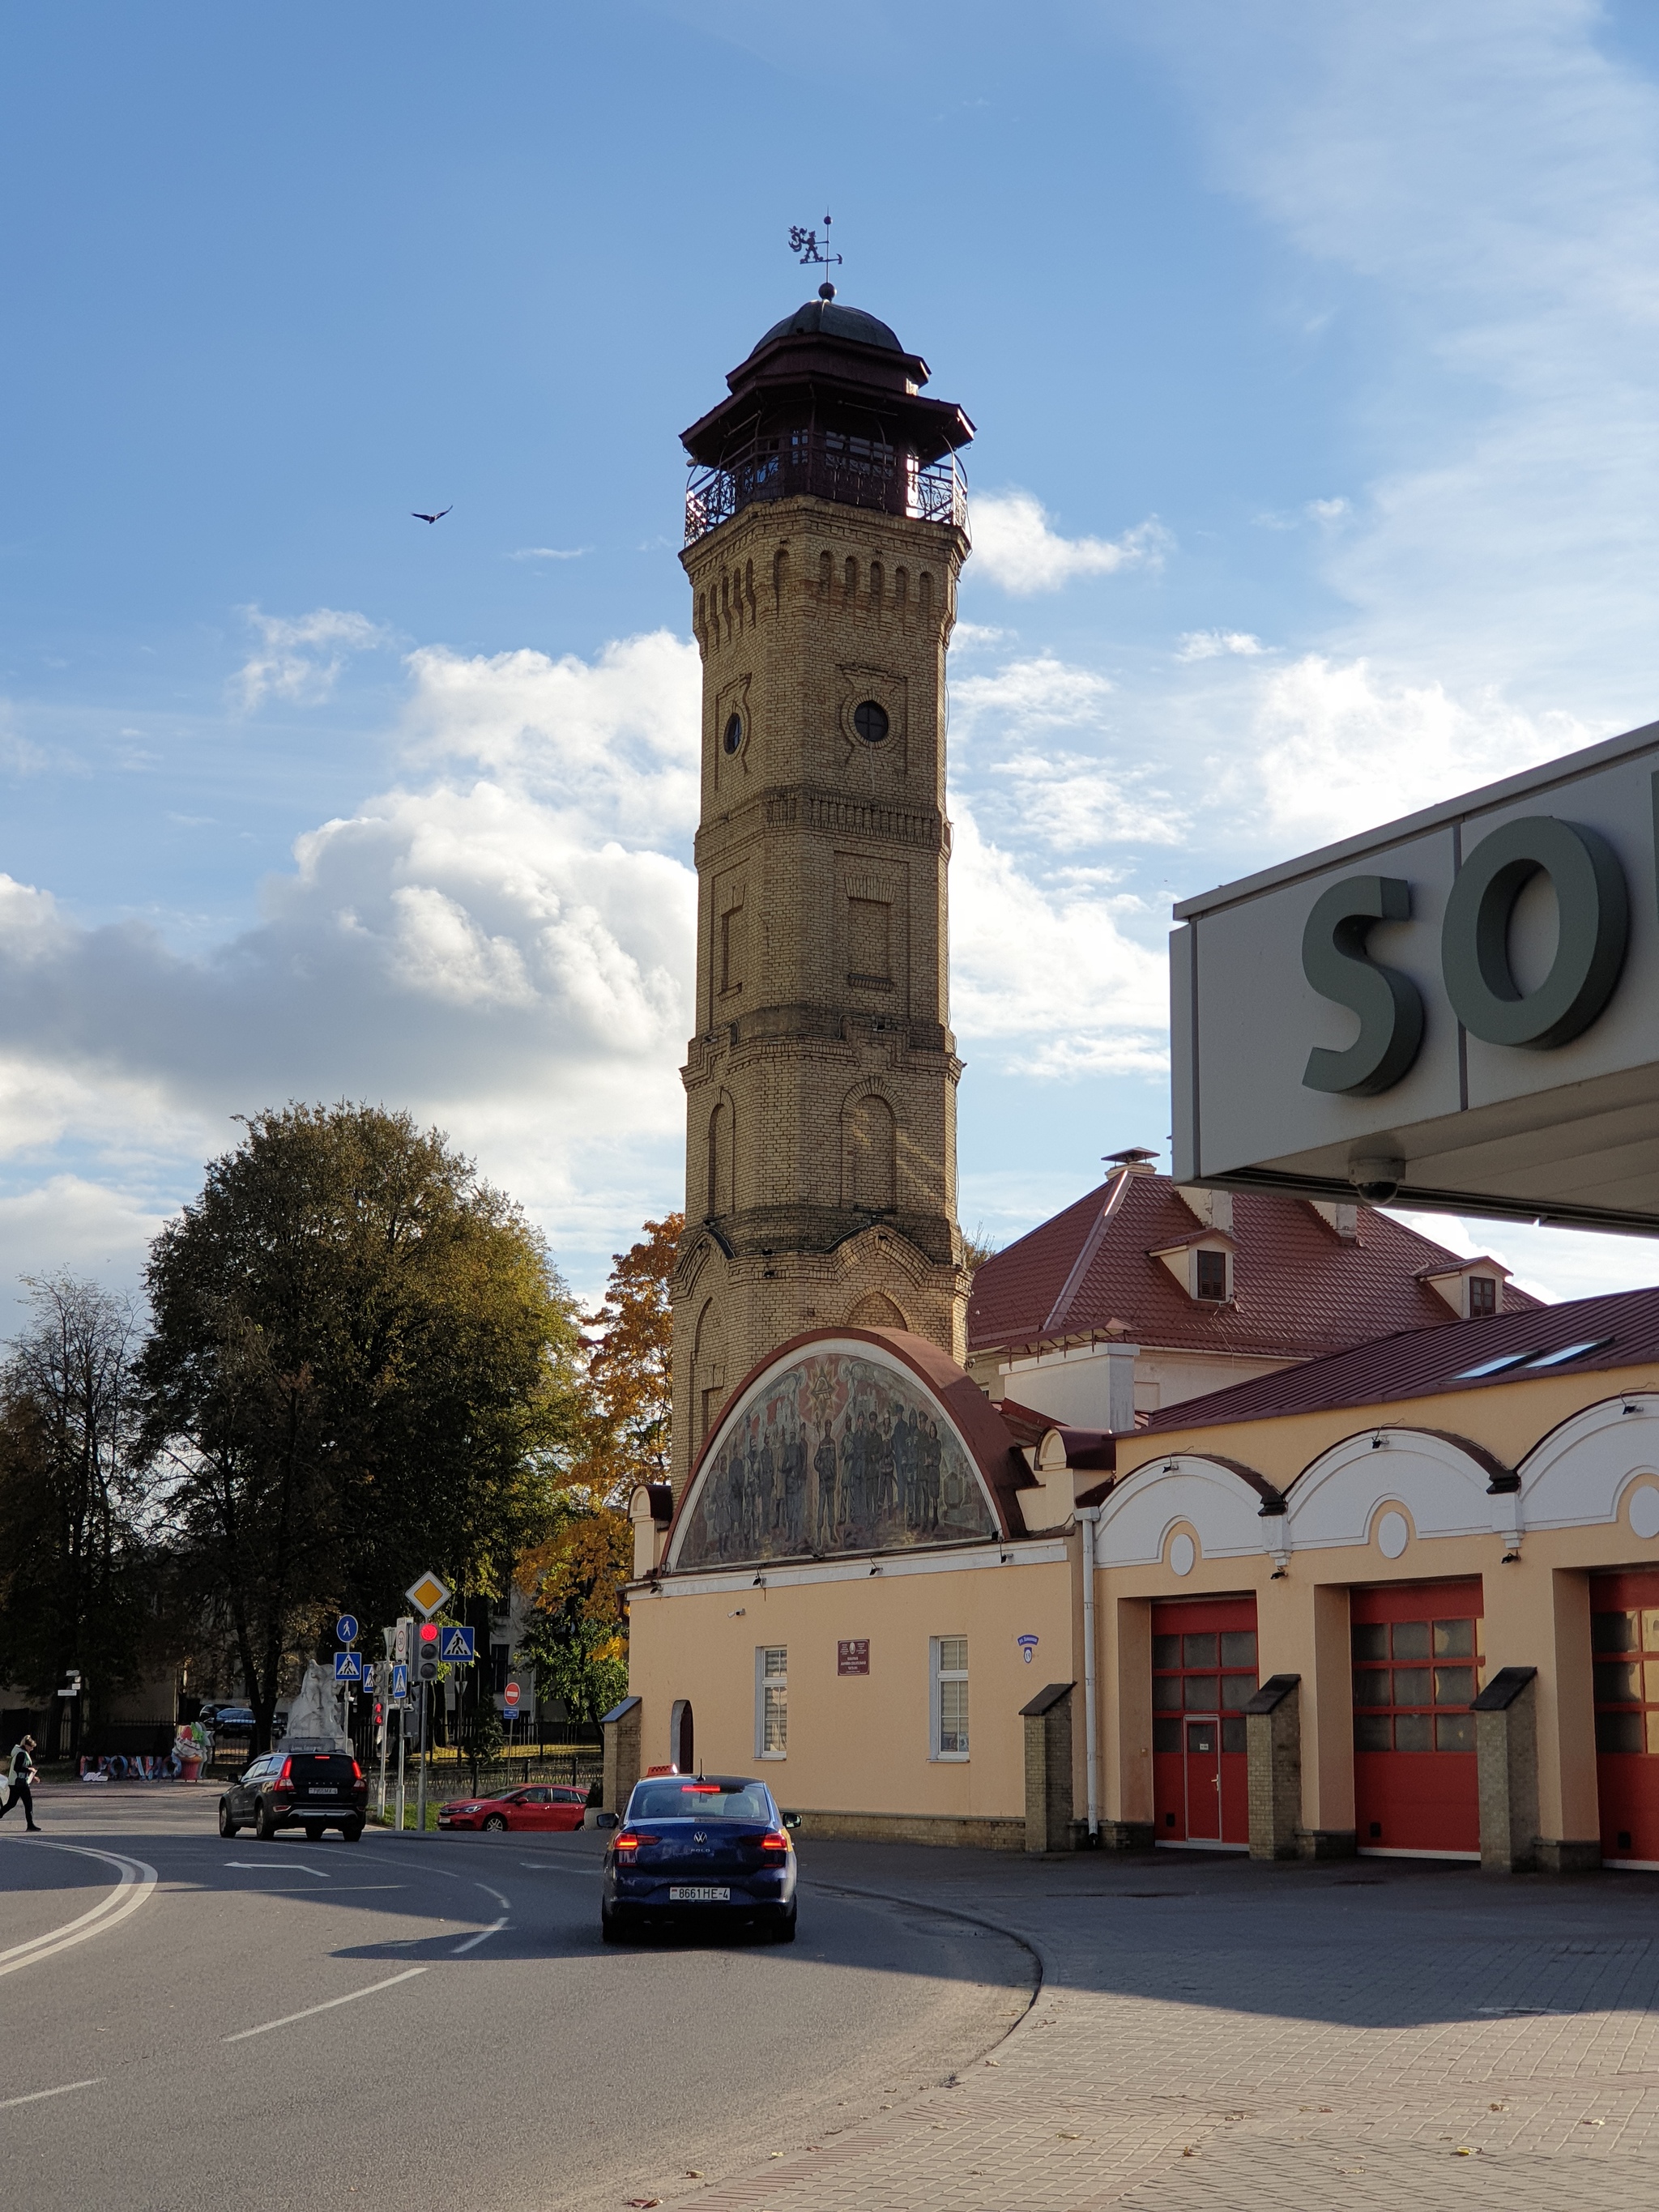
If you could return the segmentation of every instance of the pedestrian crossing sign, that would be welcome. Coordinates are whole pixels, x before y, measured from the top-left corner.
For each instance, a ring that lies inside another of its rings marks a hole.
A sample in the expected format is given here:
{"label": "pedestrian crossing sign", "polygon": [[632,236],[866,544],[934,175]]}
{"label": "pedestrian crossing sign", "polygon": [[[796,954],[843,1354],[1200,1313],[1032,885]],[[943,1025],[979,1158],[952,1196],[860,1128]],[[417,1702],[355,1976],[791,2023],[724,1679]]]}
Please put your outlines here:
{"label": "pedestrian crossing sign", "polygon": [[470,1664],[475,1660],[474,1630],[469,1626],[445,1626],[441,1628],[440,1658],[446,1662]]}
{"label": "pedestrian crossing sign", "polygon": [[343,1650],[334,1654],[334,1680],[340,1684],[360,1682],[362,1678],[362,1659],[356,1650]]}

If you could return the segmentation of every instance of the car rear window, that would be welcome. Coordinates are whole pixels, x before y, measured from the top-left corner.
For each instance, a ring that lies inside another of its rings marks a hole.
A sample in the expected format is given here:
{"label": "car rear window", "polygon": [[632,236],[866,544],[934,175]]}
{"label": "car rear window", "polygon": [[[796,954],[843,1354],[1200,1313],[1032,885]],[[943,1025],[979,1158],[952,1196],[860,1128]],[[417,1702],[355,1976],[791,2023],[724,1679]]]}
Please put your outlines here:
{"label": "car rear window", "polygon": [[352,1760],[347,1753],[294,1754],[291,1764],[293,1778],[297,1780],[334,1781],[349,1780]]}
{"label": "car rear window", "polygon": [[677,1819],[724,1819],[770,1822],[775,1817],[767,1790],[759,1783],[729,1786],[703,1782],[650,1781],[637,1784],[627,1811],[629,1820]]}

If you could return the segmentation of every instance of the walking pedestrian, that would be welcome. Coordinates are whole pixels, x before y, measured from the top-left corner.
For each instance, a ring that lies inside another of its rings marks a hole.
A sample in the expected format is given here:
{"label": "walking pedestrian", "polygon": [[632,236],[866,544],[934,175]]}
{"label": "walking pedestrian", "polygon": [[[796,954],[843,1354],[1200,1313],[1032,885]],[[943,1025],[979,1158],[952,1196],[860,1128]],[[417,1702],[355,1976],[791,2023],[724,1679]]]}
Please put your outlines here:
{"label": "walking pedestrian", "polygon": [[34,1821],[31,1783],[36,1770],[33,1754],[36,1747],[33,1737],[27,1733],[11,1752],[7,1772],[11,1791],[3,1807],[0,1807],[0,1820],[21,1801],[25,1811],[27,1832],[40,1832],[39,1824]]}

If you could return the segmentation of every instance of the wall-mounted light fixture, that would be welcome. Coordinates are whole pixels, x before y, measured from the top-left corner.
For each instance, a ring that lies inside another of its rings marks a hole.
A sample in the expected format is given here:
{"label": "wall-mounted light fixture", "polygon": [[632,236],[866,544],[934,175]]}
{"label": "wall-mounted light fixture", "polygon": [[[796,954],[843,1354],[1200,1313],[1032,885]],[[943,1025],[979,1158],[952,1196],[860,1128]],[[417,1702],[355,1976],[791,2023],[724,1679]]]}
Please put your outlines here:
{"label": "wall-mounted light fixture", "polygon": [[740,1607],[727,1613],[727,1618],[734,1619],[744,1617],[746,1611],[745,1607]]}
{"label": "wall-mounted light fixture", "polygon": [[753,1579],[753,1583],[751,1586],[763,1589],[767,1586],[764,1574],[757,1571]]}
{"label": "wall-mounted light fixture", "polygon": [[1383,1431],[1379,1429],[1371,1438],[1370,1449],[1376,1450],[1386,1448],[1388,1439]]}

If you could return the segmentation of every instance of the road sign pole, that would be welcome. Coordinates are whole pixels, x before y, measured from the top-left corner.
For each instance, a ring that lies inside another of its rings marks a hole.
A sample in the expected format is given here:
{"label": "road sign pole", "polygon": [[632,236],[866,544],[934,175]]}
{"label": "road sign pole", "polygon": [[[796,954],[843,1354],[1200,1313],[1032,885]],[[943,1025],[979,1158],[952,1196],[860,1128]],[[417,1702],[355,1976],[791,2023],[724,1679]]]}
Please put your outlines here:
{"label": "road sign pole", "polygon": [[380,1774],[377,1813],[379,1820],[384,1823],[386,1810],[388,1741],[390,1731],[391,1709],[389,1697],[383,1694],[380,1706],[382,1719],[379,1730]]}
{"label": "road sign pole", "polygon": [[428,1693],[429,1686],[423,1682],[420,1686],[420,1766],[418,1785],[416,1832],[424,1835],[427,1790],[427,1771],[429,1705]]}
{"label": "road sign pole", "polygon": [[405,1745],[406,1726],[405,1709],[400,1707],[398,1713],[398,1738],[396,1799],[397,1828],[401,1833],[405,1820]]}

